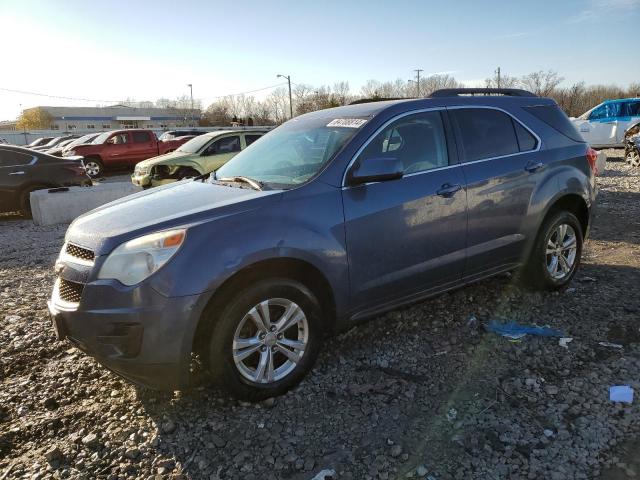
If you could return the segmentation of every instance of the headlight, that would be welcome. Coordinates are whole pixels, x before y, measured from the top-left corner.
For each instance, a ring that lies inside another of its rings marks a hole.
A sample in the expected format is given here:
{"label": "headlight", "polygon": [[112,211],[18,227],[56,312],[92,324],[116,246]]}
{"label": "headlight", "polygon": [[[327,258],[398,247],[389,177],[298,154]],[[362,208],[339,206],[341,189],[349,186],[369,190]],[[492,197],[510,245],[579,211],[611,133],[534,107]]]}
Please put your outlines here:
{"label": "headlight", "polygon": [[75,151],[73,150],[69,150],[71,151],[65,151],[63,154],[63,156],[73,156],[75,155]]}
{"label": "headlight", "polygon": [[115,279],[126,285],[130,286],[139,283],[150,276],[168,262],[181,246],[186,236],[186,229],[179,229],[154,233],[131,240],[120,245],[107,257],[98,274],[98,279]]}

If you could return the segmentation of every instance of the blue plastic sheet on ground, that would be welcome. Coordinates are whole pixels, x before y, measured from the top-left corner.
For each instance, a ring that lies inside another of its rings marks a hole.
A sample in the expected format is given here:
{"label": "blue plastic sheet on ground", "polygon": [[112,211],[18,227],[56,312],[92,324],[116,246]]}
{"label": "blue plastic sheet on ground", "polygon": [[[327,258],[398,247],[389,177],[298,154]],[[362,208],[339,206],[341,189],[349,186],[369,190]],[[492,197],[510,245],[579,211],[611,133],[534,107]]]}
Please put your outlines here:
{"label": "blue plastic sheet on ground", "polygon": [[534,325],[521,325],[515,322],[502,323],[492,320],[486,326],[486,330],[513,340],[521,339],[523,337],[527,335],[531,335],[551,337],[565,337],[566,335],[561,331],[548,327],[541,327]]}

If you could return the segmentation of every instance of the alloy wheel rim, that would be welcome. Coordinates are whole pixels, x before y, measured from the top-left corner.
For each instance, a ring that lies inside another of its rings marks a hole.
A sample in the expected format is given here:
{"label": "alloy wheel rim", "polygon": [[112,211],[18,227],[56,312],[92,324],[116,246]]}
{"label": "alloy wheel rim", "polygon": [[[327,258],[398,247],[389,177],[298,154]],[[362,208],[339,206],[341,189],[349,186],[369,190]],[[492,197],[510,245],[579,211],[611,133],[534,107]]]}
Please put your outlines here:
{"label": "alloy wheel rim", "polygon": [[575,264],[577,253],[577,238],[575,230],[571,225],[565,224],[561,224],[556,227],[548,238],[546,252],[546,264],[548,272],[553,279],[557,280],[561,280],[567,277],[572,271]]}
{"label": "alloy wheel rim", "polygon": [[640,155],[638,151],[632,150],[627,156],[627,161],[630,165],[635,167],[640,166]]}
{"label": "alloy wheel rim", "polygon": [[293,301],[282,298],[272,298],[263,301],[251,308],[243,317],[235,331],[232,348],[233,361],[240,374],[246,379],[255,383],[266,384],[276,382],[284,378],[294,370],[301,360],[308,345],[309,335],[308,320],[302,309]]}
{"label": "alloy wheel rim", "polygon": [[97,163],[93,162],[89,162],[85,163],[85,171],[91,176],[95,176],[99,173],[100,169],[99,165]]}

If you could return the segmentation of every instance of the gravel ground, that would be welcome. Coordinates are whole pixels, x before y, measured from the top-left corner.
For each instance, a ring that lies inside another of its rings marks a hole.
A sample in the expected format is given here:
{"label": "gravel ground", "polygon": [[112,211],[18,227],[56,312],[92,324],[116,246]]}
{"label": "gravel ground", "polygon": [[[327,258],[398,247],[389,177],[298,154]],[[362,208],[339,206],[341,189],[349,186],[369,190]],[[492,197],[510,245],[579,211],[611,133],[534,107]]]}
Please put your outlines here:
{"label": "gravel ground", "polygon": [[[619,479],[640,476],[640,301],[635,290],[640,278],[640,173],[622,162],[621,151],[611,151],[607,172],[600,177],[599,213],[583,256],[583,265],[571,287],[559,295],[520,291],[508,274],[381,317],[328,341],[316,367],[298,388],[286,395],[258,405],[239,403],[208,387],[166,394],[135,388],[66,343],[54,341],[45,306],[54,279],[52,265],[61,245],[66,227],[37,227],[14,216],[0,219],[0,478],[57,478],[358,479],[422,478],[439,479]],[[573,340],[564,349],[556,339],[529,337],[516,343],[483,331],[482,325],[492,318],[546,324],[564,330]],[[632,406],[608,402],[609,385],[633,385],[637,396]],[[600,346],[601,340],[621,344],[622,348]]]}

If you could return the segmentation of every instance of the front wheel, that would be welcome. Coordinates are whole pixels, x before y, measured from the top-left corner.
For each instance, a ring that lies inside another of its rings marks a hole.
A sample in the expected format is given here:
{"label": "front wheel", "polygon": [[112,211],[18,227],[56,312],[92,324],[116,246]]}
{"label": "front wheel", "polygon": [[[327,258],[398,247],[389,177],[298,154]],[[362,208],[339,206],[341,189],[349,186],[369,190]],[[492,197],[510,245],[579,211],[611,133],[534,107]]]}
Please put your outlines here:
{"label": "front wheel", "polygon": [[521,280],[526,284],[536,289],[545,290],[557,290],[566,286],[571,280],[577,271],[580,261],[583,245],[583,237],[581,224],[572,212],[562,211],[551,216],[544,221],[531,252],[530,257],[521,274]]}
{"label": "front wheel", "polygon": [[216,317],[211,319],[214,323],[209,345],[208,358],[209,369],[217,382],[233,395],[244,400],[256,401],[282,394],[300,382],[315,361],[322,341],[321,308],[315,296],[308,288],[294,280],[276,278],[259,281],[253,285],[236,293]]}
{"label": "front wheel", "polygon": [[626,153],[625,157],[628,164],[634,167],[640,167],[640,152],[635,148],[629,148]]}

